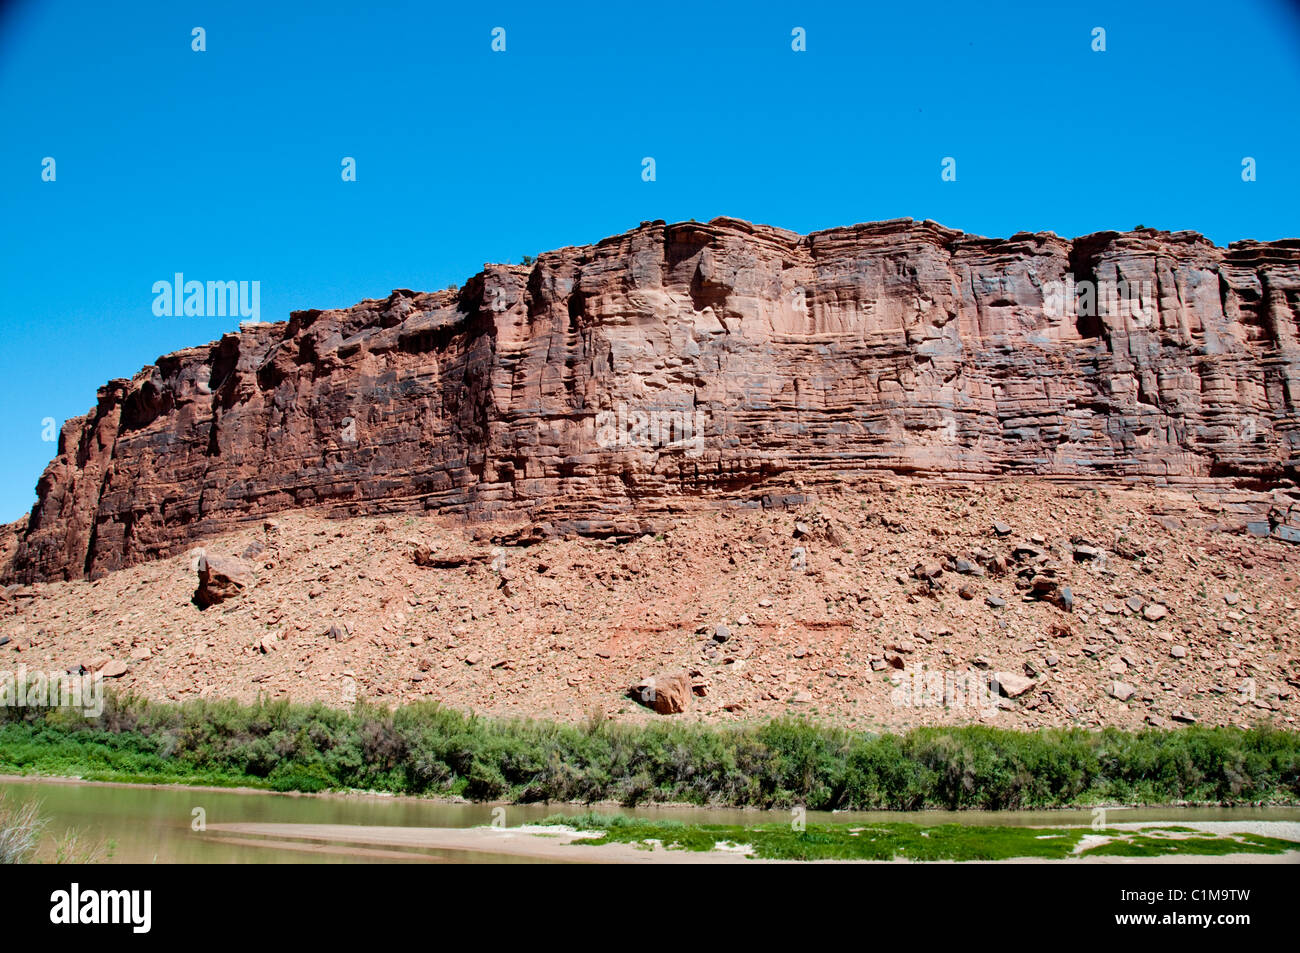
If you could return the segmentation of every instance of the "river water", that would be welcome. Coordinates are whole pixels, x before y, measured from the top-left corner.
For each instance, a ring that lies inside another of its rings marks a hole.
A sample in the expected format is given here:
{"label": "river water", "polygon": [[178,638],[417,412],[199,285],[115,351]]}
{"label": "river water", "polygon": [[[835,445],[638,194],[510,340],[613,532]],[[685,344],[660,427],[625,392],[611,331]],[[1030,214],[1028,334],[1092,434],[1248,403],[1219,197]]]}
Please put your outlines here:
{"label": "river water", "polygon": [[[461,851],[386,852],[340,843],[315,848],[227,835],[218,831],[194,829],[197,808],[208,825],[244,823],[294,823],[432,827],[473,827],[493,823],[495,810],[503,811],[506,825],[536,822],[551,814],[580,814],[585,808],[574,805],[505,805],[450,803],[423,799],[377,796],[315,796],[136,785],[93,784],[71,781],[8,778],[0,781],[0,791],[10,805],[38,799],[52,835],[61,835],[73,828],[90,839],[116,842],[110,862],[135,863],[470,862],[527,862],[526,858]],[[878,821],[1012,825],[1091,825],[1094,812],[1088,810],[996,812],[908,812],[807,813],[807,821],[861,822]],[[1253,820],[1300,821],[1300,808],[1164,808],[1106,809],[1105,823],[1139,822],[1168,823]],[[791,812],[683,807],[626,808],[602,805],[597,811],[705,823],[752,823],[790,820]]]}

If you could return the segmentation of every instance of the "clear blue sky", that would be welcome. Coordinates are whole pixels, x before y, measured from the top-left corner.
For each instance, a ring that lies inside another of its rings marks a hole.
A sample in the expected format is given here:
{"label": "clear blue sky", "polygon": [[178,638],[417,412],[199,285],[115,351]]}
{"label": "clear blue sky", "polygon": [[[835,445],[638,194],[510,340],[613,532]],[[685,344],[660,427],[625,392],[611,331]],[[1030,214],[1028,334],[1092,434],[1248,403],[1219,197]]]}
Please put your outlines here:
{"label": "clear blue sky", "polygon": [[[34,484],[55,447],[41,440],[41,420],[86,413],[103,381],[129,376],[164,352],[217,339],[236,319],[153,316],[151,284],[181,270],[190,278],[260,280],[262,319],[281,320],[294,308],[343,306],[399,288],[442,289],[492,262],[599,239],[647,220],[736,216],[802,231],[906,215],[992,236],[1042,229],[1069,236],[1137,225],[1199,230],[1217,242],[1300,236],[1300,22],[1294,5],[1278,0],[1139,2],[653,3],[236,2],[0,2],[0,510],[0,520],[18,518],[34,501]],[[940,182],[942,157],[957,158],[957,182]],[[1241,182],[1241,157],[1256,157],[1258,181]],[[357,158],[358,181],[341,181],[342,157]],[[642,157],[656,158],[657,182],[641,181]],[[791,51],[793,27],[807,29],[807,52]],[[191,28],[205,28],[207,52],[191,51]],[[506,52],[490,51],[494,26],[506,27]],[[1107,52],[1090,50],[1094,26],[1106,28]],[[43,157],[56,158],[56,182],[41,182]]]}

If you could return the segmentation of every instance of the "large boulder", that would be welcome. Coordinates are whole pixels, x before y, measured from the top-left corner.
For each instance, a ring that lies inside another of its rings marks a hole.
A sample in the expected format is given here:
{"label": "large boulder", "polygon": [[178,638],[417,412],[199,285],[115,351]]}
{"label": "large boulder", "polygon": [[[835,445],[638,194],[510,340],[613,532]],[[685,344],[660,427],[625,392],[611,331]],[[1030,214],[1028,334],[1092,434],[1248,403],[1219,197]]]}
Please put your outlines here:
{"label": "large boulder", "polygon": [[198,586],[194,595],[195,604],[204,609],[237,596],[255,585],[256,579],[252,564],[242,558],[213,556],[204,552],[199,555],[197,566]]}
{"label": "large boulder", "polygon": [[124,662],[116,659],[112,659],[102,666],[97,673],[105,678],[115,678],[120,677],[128,673],[129,669],[128,665]]}
{"label": "large boulder", "polygon": [[649,677],[639,682],[629,690],[629,696],[660,714],[671,714],[684,712],[689,705],[692,694],[692,681],[686,671]]}
{"label": "large boulder", "polygon": [[998,693],[1008,698],[1015,698],[1027,692],[1037,684],[1034,679],[1011,672],[995,672],[994,679]]}

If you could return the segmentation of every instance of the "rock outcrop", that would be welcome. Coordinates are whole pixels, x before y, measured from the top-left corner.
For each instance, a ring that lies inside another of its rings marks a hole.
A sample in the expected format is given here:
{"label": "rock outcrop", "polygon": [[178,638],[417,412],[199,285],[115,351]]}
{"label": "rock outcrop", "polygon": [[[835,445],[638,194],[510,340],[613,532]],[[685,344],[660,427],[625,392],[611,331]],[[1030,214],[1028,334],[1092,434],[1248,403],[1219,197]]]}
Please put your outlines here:
{"label": "rock outcrop", "polygon": [[[1164,481],[1248,480],[1259,486],[1296,477],[1300,448],[1300,241],[1240,242],[1221,249],[1193,232],[1106,232],[1070,241],[1045,232],[989,240],[910,219],[833,229],[806,235],[720,218],[707,224],[653,222],[593,245],[544,253],[530,266],[488,265],[462,288],[427,294],[404,290],[342,310],[295,311],[288,322],[247,327],[216,342],[166,355],[131,379],[107,383],[91,413],[68,421],[3,575],[22,582],[91,576],[183,550],[206,536],[287,508],[324,505],[346,515],[421,509],[485,518],[509,514],[563,526],[565,519],[612,525],[708,499],[774,506],[876,470],[975,479],[1010,474]],[[1093,305],[1073,293],[1088,285],[1096,288]]]}

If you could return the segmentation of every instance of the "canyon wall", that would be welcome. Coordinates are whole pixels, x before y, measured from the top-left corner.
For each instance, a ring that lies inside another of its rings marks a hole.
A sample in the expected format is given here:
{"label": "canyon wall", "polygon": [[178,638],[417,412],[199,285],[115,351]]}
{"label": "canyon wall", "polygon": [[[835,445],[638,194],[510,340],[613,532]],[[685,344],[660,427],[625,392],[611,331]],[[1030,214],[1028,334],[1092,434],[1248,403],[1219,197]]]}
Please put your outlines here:
{"label": "canyon wall", "polygon": [[[1088,480],[1268,484],[1296,477],[1300,453],[1300,241],[1238,242],[1223,250],[1193,232],[1107,232],[1069,240],[1047,233],[987,239],[908,219],[800,234],[720,218],[707,224],[653,222],[593,245],[544,253],[530,266],[490,265],[461,288],[429,294],[403,290],[341,310],[295,311],[288,322],[247,327],[210,344],[167,355],[129,379],[107,383],[90,414],[67,421],[5,575],[9,582],[80,578],[181,551],[204,536],[287,508],[324,505],[344,515],[423,509],[464,515],[600,521],[718,501],[777,506],[812,487],[885,471],[968,479],[1031,475]],[[1099,289],[1094,307],[1058,308],[1050,298],[1066,280]],[[1131,289],[1131,300],[1109,300],[1116,287]]]}

